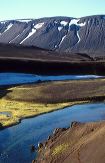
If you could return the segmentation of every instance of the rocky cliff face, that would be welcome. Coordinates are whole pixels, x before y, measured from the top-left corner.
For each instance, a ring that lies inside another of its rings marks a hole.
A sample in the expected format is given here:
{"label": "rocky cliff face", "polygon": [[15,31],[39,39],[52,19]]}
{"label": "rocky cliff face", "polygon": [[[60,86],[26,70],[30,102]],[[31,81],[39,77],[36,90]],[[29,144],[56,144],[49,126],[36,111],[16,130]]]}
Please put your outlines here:
{"label": "rocky cliff face", "polygon": [[103,15],[98,15],[96,16],[91,16],[79,18],[59,17],[43,18],[39,19],[19,20],[4,21],[0,22],[0,43],[18,44],[30,46],[36,46],[47,49],[54,50],[62,52],[67,52],[86,53],[92,55],[93,57],[97,55],[99,56],[99,55],[103,56],[105,52],[105,16]]}

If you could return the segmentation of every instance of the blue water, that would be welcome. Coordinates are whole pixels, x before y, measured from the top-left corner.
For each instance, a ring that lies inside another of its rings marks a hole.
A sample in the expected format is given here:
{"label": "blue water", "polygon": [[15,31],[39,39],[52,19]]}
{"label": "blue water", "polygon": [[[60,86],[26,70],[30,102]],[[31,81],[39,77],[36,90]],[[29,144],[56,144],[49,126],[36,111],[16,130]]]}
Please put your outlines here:
{"label": "blue water", "polygon": [[0,112],[0,114],[7,115],[5,116],[11,117],[11,112],[10,112],[4,111],[6,112]]}
{"label": "blue water", "polygon": [[31,145],[34,144],[37,146],[38,142],[40,142],[46,139],[52,132],[55,128],[64,127],[69,127],[71,122],[74,121],[86,122],[95,121],[105,120],[105,103],[97,103],[95,104],[91,104],[75,105],[71,107],[68,107],[62,110],[57,111],[32,118],[24,120],[18,125],[8,128],[4,130],[0,131],[0,163],[31,163],[32,159],[36,158],[35,157],[35,153],[31,153],[30,148]]}
{"label": "blue water", "polygon": [[82,79],[92,79],[101,77],[102,76],[92,75],[67,75],[51,76],[47,76],[35,75],[31,74],[17,73],[0,73],[0,85],[7,85],[18,84],[33,83],[33,82],[35,83],[39,81],[52,81],[56,80],[54,81],[63,80],[73,80],[77,79],[75,80]]}

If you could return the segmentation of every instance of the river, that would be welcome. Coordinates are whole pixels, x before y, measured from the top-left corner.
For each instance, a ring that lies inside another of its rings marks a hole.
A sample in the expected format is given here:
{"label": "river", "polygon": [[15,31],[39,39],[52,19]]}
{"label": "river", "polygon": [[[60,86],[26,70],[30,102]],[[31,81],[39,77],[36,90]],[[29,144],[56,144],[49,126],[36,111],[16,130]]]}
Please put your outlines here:
{"label": "river", "polygon": [[[64,127],[68,127],[72,121],[88,122],[93,121],[105,120],[105,104],[103,103],[98,103],[96,104],[91,104],[75,105],[71,107],[68,107],[62,110],[57,111],[50,113],[44,114],[40,116],[33,118],[22,120],[23,121],[19,124],[12,127],[10,127],[0,131],[0,163],[14,163],[12,162],[19,163],[31,163],[32,159],[36,158],[35,157],[35,153],[32,153],[30,149],[31,149],[31,145],[35,144],[36,147],[39,141],[40,142],[44,140],[52,133],[55,128]],[[1,86],[6,85],[21,84],[26,83],[35,83],[39,81],[48,81],[67,80],[92,79],[98,78],[101,76],[91,75],[73,75],[53,76],[46,76],[30,74],[14,73],[0,73],[0,84]],[[6,114],[4,113],[6,112],[2,113],[0,114]]]}
{"label": "river", "polygon": [[6,85],[21,84],[32,83],[36,83],[40,81],[51,81],[66,80],[72,80],[87,79],[92,79],[99,78],[102,76],[92,75],[64,75],[52,76],[48,76],[36,75],[32,74],[16,73],[12,73],[6,72],[8,73],[0,73],[0,86]]}
{"label": "river", "polygon": [[33,118],[22,120],[22,122],[16,126],[10,127],[1,131],[0,132],[0,163],[13,163],[11,162],[20,163],[31,163],[32,159],[36,158],[35,157],[35,153],[30,152],[31,145],[34,144],[37,146],[38,142],[40,142],[46,139],[52,132],[55,128],[64,127],[69,127],[71,122],[74,121],[87,122],[105,120],[105,103],[98,103],[94,104],[86,104],[76,105],[69,107],[66,108],[62,110],[56,111],[42,115]]}

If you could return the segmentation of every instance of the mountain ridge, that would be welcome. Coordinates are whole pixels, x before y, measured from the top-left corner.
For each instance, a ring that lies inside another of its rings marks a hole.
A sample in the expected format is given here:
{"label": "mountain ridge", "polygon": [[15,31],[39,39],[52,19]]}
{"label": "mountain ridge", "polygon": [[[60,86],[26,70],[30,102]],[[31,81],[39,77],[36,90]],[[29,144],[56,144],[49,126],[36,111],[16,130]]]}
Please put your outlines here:
{"label": "mountain ridge", "polygon": [[41,48],[60,52],[75,53],[85,53],[91,56],[92,53],[92,57],[103,56],[105,55],[105,27],[104,29],[105,23],[105,15],[92,15],[94,16],[89,16],[85,17],[77,18],[61,16],[57,17],[51,17],[35,19],[21,19],[2,21],[0,23],[0,43],[9,44],[13,44],[18,45],[20,44],[24,46],[36,46]]}

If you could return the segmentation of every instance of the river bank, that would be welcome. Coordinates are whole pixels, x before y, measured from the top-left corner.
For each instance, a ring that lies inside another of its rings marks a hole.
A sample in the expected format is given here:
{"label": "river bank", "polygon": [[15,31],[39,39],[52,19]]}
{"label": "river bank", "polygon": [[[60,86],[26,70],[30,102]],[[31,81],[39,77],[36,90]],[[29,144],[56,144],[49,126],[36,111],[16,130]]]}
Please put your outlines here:
{"label": "river bank", "polygon": [[20,123],[22,119],[27,118],[33,117],[41,114],[50,112],[67,107],[67,106],[71,106],[75,104],[87,102],[100,102],[105,100],[105,79],[96,79],[92,80],[91,79],[87,80],[83,80],[65,81],[48,82],[44,83],[25,85],[9,88],[3,88],[0,93],[1,94],[0,103],[0,111],[3,112],[10,112],[11,116],[9,117],[5,115],[0,115],[0,118],[1,128],[9,126]]}
{"label": "river bank", "polygon": [[[10,163],[13,162],[28,163],[32,161],[32,160],[36,158],[37,154],[36,152],[31,152],[31,148],[33,144],[37,149],[37,147],[40,142],[44,142],[52,134],[55,129],[56,132],[55,128],[67,128],[71,126],[71,122],[75,121],[82,122],[82,123],[87,122],[100,121],[105,120],[105,102],[100,102],[102,103],[82,104],[75,105],[65,108],[66,109],[56,111],[38,116],[34,118],[31,118],[22,120],[20,124],[10,127],[1,131],[0,132],[0,162],[4,163],[6,162]],[[77,132],[78,134],[78,129]]]}
{"label": "river bank", "polygon": [[[32,118],[43,114],[50,113],[54,111],[60,110],[65,108],[69,106],[72,106],[78,104],[88,103],[90,101],[78,101],[65,103],[49,104],[45,105],[43,104],[39,104],[24,102],[15,102],[14,100],[14,102],[6,100],[0,100],[0,106],[1,104],[0,108],[1,112],[5,110],[6,111],[10,111],[12,116],[9,117],[5,115],[1,114],[0,115],[0,121],[1,125],[0,126],[0,130],[16,125],[17,125],[24,119]],[[16,109],[11,109],[14,107],[16,107]],[[17,110],[19,111],[16,111]]]}
{"label": "river bank", "polygon": [[49,139],[42,144],[41,145],[39,149],[37,160],[33,160],[33,163],[39,163],[37,162],[44,163],[71,163],[69,162],[76,163],[82,163],[80,162],[87,163],[94,163],[92,162],[99,163],[99,162],[104,163],[105,161],[105,156],[104,158],[105,150],[105,125],[105,121],[100,122],[84,123],[73,122],[70,128],[56,129],[53,133],[53,135],[49,136]]}
{"label": "river bank", "polygon": [[[53,81],[41,83],[34,84],[27,84],[19,86],[14,86],[4,87],[0,89],[0,112],[9,112],[11,116],[8,116],[1,114],[0,125],[2,129],[5,128],[5,129],[0,131],[0,151],[1,155],[0,157],[0,161],[4,163],[7,161],[10,163],[13,162],[29,163],[31,161],[36,158],[36,152],[32,154],[31,149],[32,144],[35,144],[35,147],[37,147],[38,143],[44,141],[53,132],[54,128],[63,127],[68,127],[71,122],[75,120],[83,122],[88,122],[104,120],[105,110],[105,105],[103,101],[105,100],[105,78],[100,78],[98,79],[72,80],[62,81]],[[58,148],[53,151],[59,151],[59,146]],[[60,147],[60,152],[62,149],[62,144]],[[90,102],[92,104],[85,104]],[[66,148],[65,144],[63,147]],[[60,109],[65,108],[62,110]]]}

